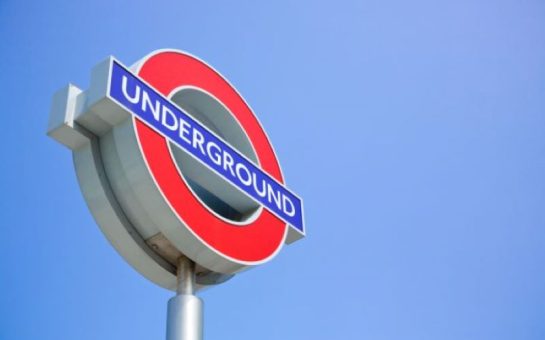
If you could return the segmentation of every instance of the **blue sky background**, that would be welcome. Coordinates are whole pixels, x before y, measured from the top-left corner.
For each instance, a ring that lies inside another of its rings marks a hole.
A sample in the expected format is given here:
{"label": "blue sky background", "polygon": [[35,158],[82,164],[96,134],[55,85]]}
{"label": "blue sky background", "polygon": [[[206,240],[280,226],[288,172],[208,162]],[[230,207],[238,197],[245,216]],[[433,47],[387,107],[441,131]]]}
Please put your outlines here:
{"label": "blue sky background", "polygon": [[88,211],[77,184],[69,151],[44,135],[53,92],[70,81],[86,89],[91,68],[110,53],[129,65],[152,50],[167,47],[188,50],[220,70],[243,94],[261,120],[277,150],[289,185],[305,199],[308,238],[287,248],[271,262],[201,294],[206,303],[205,339],[454,339],[545,339],[545,4],[541,1],[427,1],[421,0],[216,2],[148,1],[0,1],[0,96],[2,124],[1,153],[0,339],[164,339],[166,302],[173,294],[150,283],[127,265],[106,241]]}

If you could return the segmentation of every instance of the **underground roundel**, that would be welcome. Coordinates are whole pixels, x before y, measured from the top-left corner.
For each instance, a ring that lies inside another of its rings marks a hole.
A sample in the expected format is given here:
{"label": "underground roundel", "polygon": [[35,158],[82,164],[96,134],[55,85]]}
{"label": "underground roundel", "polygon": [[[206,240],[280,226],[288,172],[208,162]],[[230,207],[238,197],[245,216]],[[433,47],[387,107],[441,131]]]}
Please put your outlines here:
{"label": "underground roundel", "polygon": [[305,236],[302,200],[286,187],[276,154],[263,128],[248,105],[232,85],[214,69],[199,59],[181,51],[161,50],[150,54],[129,68],[111,57],[93,68],[89,90],[83,91],[71,84],[58,92],[53,99],[48,134],[72,149],[78,180],[87,203],[102,231],[126,260],[142,274],[160,285],[171,289],[175,287],[175,260],[183,253],[198,264],[197,282],[200,286],[220,283],[239,271],[269,261],[285,243],[293,242]]}

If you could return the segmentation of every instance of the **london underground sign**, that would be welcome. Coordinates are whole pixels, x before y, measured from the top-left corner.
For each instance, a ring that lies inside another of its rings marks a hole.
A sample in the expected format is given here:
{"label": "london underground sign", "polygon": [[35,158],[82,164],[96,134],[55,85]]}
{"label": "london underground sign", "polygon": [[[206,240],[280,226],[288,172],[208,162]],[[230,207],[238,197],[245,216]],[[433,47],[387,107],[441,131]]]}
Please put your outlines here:
{"label": "london underground sign", "polygon": [[90,87],[84,92],[71,84],[54,96],[48,130],[48,134],[71,149],[79,183],[87,203],[97,223],[118,252],[137,270],[152,281],[166,288],[176,289],[177,259],[182,255],[195,262],[197,288],[222,282],[243,270],[267,262],[287,243],[291,243],[305,236],[302,199],[286,187],[276,154],[264,130],[249,106],[231,84],[215,70],[194,56],[175,50],[161,50],[152,53],[129,68],[111,57],[93,69]]}
{"label": "london underground sign", "polygon": [[112,60],[111,71],[111,76],[109,80],[109,95],[143,122],[160,134],[171,141],[220,175],[234,186],[261,204],[271,212],[292,226],[299,232],[303,232],[302,200],[257,166],[211,131],[137,77],[116,61]]}

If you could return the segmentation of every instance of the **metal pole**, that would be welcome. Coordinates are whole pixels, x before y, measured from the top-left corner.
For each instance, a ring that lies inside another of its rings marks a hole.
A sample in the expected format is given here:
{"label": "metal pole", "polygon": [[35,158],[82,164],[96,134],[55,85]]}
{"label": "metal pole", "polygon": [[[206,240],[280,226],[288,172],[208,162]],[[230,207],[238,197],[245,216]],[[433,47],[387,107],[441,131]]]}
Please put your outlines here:
{"label": "metal pole", "polygon": [[203,303],[201,299],[194,295],[195,285],[195,263],[183,255],[178,261],[177,274],[177,295],[169,300],[168,304],[167,321],[167,340],[203,340]]}

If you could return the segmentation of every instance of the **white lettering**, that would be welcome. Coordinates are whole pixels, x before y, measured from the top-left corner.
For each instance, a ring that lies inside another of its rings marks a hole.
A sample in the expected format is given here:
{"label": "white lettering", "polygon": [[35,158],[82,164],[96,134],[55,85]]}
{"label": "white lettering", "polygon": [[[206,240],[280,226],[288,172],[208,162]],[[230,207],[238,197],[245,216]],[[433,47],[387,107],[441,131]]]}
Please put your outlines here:
{"label": "white lettering", "polygon": [[204,136],[201,133],[201,132],[195,129],[193,129],[193,133],[192,144],[193,148],[197,148],[197,145],[201,151],[203,155],[207,155],[206,154],[203,147],[204,140]]}
{"label": "white lettering", "polygon": [[267,198],[270,203],[273,203],[273,201],[280,210],[281,208],[281,200],[280,193],[278,190],[275,194],[275,192],[270,183],[267,183],[267,192],[268,196]]}
{"label": "white lettering", "polygon": [[139,86],[135,86],[135,92],[134,97],[131,97],[127,92],[127,78],[128,77],[124,76],[122,78],[122,91],[124,95],[131,103],[136,104],[140,99],[140,88]]}
{"label": "white lettering", "polygon": [[223,154],[223,169],[225,170],[229,169],[232,176],[235,177],[235,174],[233,169],[234,161],[232,157],[229,153],[225,152]]}
{"label": "white lettering", "polygon": [[[175,115],[167,106],[163,106],[162,109],[162,122],[163,126],[164,126],[170,130],[173,131],[177,130],[178,126],[178,120],[177,120]],[[168,121],[168,117],[170,117],[170,119],[171,123],[169,125]]]}
{"label": "white lettering", "polygon": [[155,103],[155,107],[152,103],[148,93],[146,91],[142,91],[142,101],[141,108],[143,112],[146,112],[146,108],[150,109],[156,121],[159,121],[160,115],[160,101],[156,100]]}
{"label": "white lettering", "polygon": [[[293,202],[286,195],[282,195],[282,199],[283,211],[287,215],[291,217],[295,215],[295,208]],[[289,203],[289,210],[287,204],[287,203]]]}
{"label": "white lettering", "polygon": [[189,128],[191,128],[191,125],[181,118],[180,117],[180,122],[179,137],[185,142],[190,145],[191,145],[191,142],[188,137],[189,137],[189,132],[190,134]]}
{"label": "white lettering", "polygon": [[266,185],[265,180],[262,179],[261,184],[262,182],[262,187],[261,192],[257,186],[257,177],[256,173],[253,173],[253,186],[257,194],[261,197],[265,197],[266,195]]}
{"label": "white lettering", "polygon": [[[240,163],[237,163],[235,167],[235,169],[237,176],[244,185],[249,186],[251,183],[251,176],[249,171],[244,164]],[[246,174],[246,179],[244,179],[241,173],[241,171],[243,168]]]}
{"label": "white lettering", "polygon": [[[209,142],[208,144],[207,142],[206,150],[209,156],[214,164],[219,165],[221,164],[221,149],[215,143],[211,142]],[[216,151],[214,152],[210,149],[214,148]]]}

